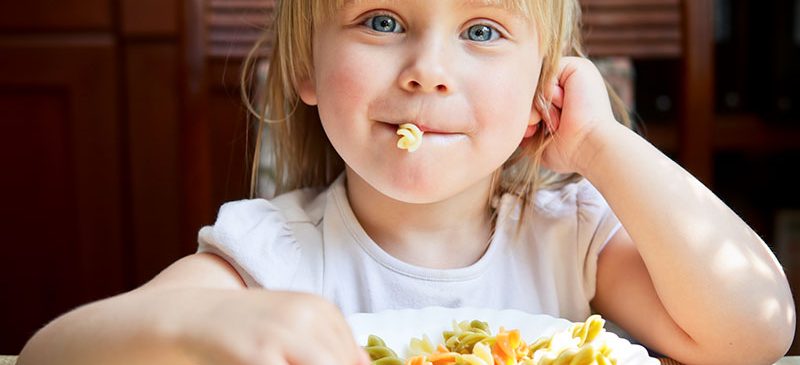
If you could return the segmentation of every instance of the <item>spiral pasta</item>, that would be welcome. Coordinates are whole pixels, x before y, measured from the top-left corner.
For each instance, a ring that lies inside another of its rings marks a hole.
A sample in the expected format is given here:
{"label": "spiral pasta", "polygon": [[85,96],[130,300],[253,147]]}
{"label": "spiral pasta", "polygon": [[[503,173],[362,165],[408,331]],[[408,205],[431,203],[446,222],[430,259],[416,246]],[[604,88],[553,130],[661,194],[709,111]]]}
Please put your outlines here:
{"label": "spiral pasta", "polygon": [[424,133],[414,124],[410,123],[406,123],[400,125],[396,133],[401,136],[397,143],[397,147],[401,149],[405,149],[411,152],[416,151],[420,146],[422,142],[422,138]]}
{"label": "spiral pasta", "polygon": [[478,320],[453,322],[452,330],[443,332],[444,343],[435,347],[426,335],[421,339],[412,339],[409,349],[411,357],[402,361],[378,336],[369,336],[368,344],[365,348],[373,360],[372,365],[603,365],[617,365],[617,360],[613,357],[611,348],[601,337],[605,321],[598,315],[592,315],[584,322],[575,324],[567,329],[547,337],[543,337],[529,344],[522,340],[518,329],[507,330],[500,326],[498,334],[492,335],[487,323]]}
{"label": "spiral pasta", "polygon": [[385,342],[377,336],[371,335],[368,338],[368,343],[364,348],[370,356],[373,365],[404,365],[404,363],[393,350],[386,346]]}
{"label": "spiral pasta", "polygon": [[548,338],[541,338],[531,345],[529,351],[535,365],[616,365],[617,361],[611,355],[611,348],[603,341],[598,340],[598,336],[604,331],[605,321],[598,315],[592,315],[585,322],[575,324],[565,331],[557,333]]}
{"label": "spiral pasta", "polygon": [[444,331],[443,336],[445,341],[445,345],[450,351],[464,354],[468,354],[472,353],[473,347],[478,342],[488,338],[491,334],[487,323],[476,320],[470,322],[464,321],[459,323],[453,322],[453,331]]}

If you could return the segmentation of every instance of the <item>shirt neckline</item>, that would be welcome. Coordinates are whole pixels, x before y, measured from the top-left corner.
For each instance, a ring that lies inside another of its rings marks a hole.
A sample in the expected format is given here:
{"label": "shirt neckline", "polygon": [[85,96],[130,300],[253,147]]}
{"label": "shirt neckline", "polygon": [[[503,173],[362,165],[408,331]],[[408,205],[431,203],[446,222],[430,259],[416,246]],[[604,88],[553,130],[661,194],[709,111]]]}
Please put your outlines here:
{"label": "shirt neckline", "polygon": [[392,271],[405,276],[421,280],[447,282],[471,280],[477,278],[489,268],[496,254],[506,242],[505,211],[508,205],[506,199],[502,199],[498,213],[495,231],[484,254],[474,263],[466,267],[451,269],[438,269],[419,266],[408,263],[393,256],[384,250],[368,236],[366,232],[355,217],[346,195],[345,175],[343,172],[331,185],[329,197],[333,202],[340,219],[351,237],[367,255],[377,263]]}

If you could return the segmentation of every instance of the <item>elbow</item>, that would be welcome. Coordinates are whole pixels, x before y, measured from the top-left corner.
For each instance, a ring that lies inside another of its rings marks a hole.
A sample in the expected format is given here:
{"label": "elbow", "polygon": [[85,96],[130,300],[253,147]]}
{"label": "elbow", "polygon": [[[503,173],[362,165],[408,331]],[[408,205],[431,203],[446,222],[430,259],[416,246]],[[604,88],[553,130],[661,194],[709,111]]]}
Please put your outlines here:
{"label": "elbow", "polygon": [[787,282],[784,288],[771,295],[760,296],[762,297],[746,321],[741,322],[737,331],[742,337],[736,339],[742,351],[733,351],[739,353],[742,359],[737,360],[737,363],[748,364],[773,364],[787,354],[794,340],[796,328],[796,308]]}
{"label": "elbow", "polygon": [[716,333],[705,336],[705,341],[695,343],[696,347],[682,361],[689,364],[767,365],[771,365],[775,363],[789,351],[794,339],[796,323],[794,303],[790,300],[782,306],[783,310],[768,317],[753,315],[746,320],[738,320],[736,325]]}
{"label": "elbow", "polygon": [[794,340],[796,323],[794,305],[790,301],[786,307],[787,309],[782,315],[760,321],[756,315],[752,321],[740,327],[739,331],[743,336],[734,342],[730,341],[723,344],[727,348],[725,352],[731,355],[735,355],[728,364],[747,364],[754,365],[761,364],[770,365],[775,363],[788,352]]}
{"label": "elbow", "polygon": [[794,340],[796,329],[796,308],[790,291],[787,290],[782,300],[774,300],[780,304],[766,305],[770,309],[765,311],[767,314],[764,319],[760,324],[760,340],[763,344],[765,357],[765,360],[770,360],[769,364],[772,364],[788,352]]}
{"label": "elbow", "polygon": [[765,341],[772,344],[768,348],[772,361],[768,364],[773,364],[779,358],[787,354],[794,340],[796,331],[796,310],[793,302],[790,298],[784,307],[786,308],[783,315],[778,319],[776,327],[770,337],[763,337],[766,339],[773,337],[775,341]]}

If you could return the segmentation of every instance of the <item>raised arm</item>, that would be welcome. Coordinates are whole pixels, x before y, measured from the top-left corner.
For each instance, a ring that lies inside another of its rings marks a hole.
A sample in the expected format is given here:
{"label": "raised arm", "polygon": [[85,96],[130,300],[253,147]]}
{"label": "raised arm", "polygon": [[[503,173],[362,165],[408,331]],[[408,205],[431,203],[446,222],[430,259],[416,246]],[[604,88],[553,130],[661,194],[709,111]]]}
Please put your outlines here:
{"label": "raised arm", "polygon": [[678,360],[693,364],[770,364],[788,349],[795,330],[795,309],[787,280],[777,260],[763,241],[728,207],[700,182],[642,138],[615,121],[602,78],[596,68],[586,59],[567,57],[561,61],[558,84],[548,88],[554,108],[542,113],[555,134],[553,143],[545,149],[544,164],[559,172],[576,171],[583,175],[599,190],[623,224],[624,229],[613,237],[599,257],[597,289],[593,304],[602,312],[638,337]]}
{"label": "raised arm", "polygon": [[612,239],[599,261],[596,306],[637,336],[680,361],[693,364],[771,364],[789,349],[795,330],[795,309],[787,280],[779,264],[763,241],[733,211],[697,180],[647,142],[626,128],[614,124],[586,140],[586,148],[593,151],[583,172],[604,196],[626,229]]}

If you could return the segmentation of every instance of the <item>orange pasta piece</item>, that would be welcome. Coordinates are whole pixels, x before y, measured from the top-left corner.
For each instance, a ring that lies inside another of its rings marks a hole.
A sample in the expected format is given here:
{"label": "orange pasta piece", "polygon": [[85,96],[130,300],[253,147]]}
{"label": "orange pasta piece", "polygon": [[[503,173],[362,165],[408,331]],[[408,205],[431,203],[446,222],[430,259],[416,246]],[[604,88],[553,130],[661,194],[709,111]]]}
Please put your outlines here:
{"label": "orange pasta piece", "polygon": [[514,352],[510,345],[509,340],[509,332],[504,332],[501,328],[501,332],[497,334],[496,339],[494,346],[493,352],[496,352],[504,361],[513,356]]}
{"label": "orange pasta piece", "polygon": [[499,365],[513,365],[517,364],[517,360],[525,355],[517,351],[524,343],[521,339],[519,330],[506,331],[502,326],[500,332],[496,335],[494,344],[491,348],[495,358],[495,362]]}
{"label": "orange pasta piece", "polygon": [[410,358],[406,361],[406,365],[432,365],[431,363],[427,361],[425,356],[423,355],[418,355],[420,356],[415,356]]}
{"label": "orange pasta piece", "polygon": [[459,354],[454,352],[450,352],[443,344],[439,344],[433,354],[429,356],[427,360],[433,364],[431,365],[451,365],[455,364]]}
{"label": "orange pasta piece", "polygon": [[457,358],[454,354],[443,354],[439,355],[433,355],[429,358],[431,365],[452,365],[456,364]]}

